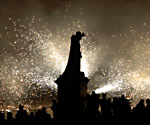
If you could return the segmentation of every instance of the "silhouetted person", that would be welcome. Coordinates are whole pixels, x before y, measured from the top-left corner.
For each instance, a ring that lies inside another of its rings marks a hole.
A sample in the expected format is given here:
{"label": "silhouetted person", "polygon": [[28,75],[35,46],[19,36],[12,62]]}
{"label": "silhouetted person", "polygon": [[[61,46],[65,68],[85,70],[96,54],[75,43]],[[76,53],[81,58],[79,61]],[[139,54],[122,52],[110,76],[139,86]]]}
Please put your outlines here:
{"label": "silhouetted person", "polygon": [[144,120],[145,119],[146,109],[144,103],[144,99],[141,99],[139,103],[138,103],[134,109],[134,113],[133,116],[134,114],[134,119],[136,119],[141,120],[139,119]]}
{"label": "silhouetted person", "polygon": [[29,120],[35,120],[35,117],[33,112],[31,112],[29,116]]}
{"label": "silhouetted person", "polygon": [[19,107],[19,111],[17,111],[16,118],[16,120],[28,120],[28,116],[27,111],[22,108],[25,107],[20,104]]}
{"label": "silhouetted person", "polygon": [[51,117],[47,112],[45,107],[43,107],[42,110],[37,110],[35,114],[35,119],[38,120],[44,120],[42,121],[47,120],[51,120]]}
{"label": "silhouetted person", "polygon": [[42,117],[42,120],[51,120],[51,116],[47,113],[45,106],[44,108],[43,106],[41,114],[42,113],[41,115]]}
{"label": "silhouetted person", "polygon": [[12,113],[11,112],[7,112],[7,120],[14,120],[12,116]]}
{"label": "silhouetted person", "polygon": [[112,112],[113,118],[114,119],[119,119],[119,106],[120,108],[119,103],[119,99],[116,97],[114,97],[113,100],[113,105],[112,103],[113,110],[113,114]]}
{"label": "silhouetted person", "polygon": [[119,114],[121,119],[129,119],[131,117],[130,114],[131,112],[130,101],[126,99],[124,95],[122,95],[120,99],[119,106]]}
{"label": "silhouetted person", "polygon": [[93,90],[92,95],[88,95],[88,115],[89,119],[96,120],[98,118],[99,104],[99,95],[97,95]]}
{"label": "silhouetted person", "polygon": [[146,120],[149,120],[150,116],[150,99],[146,99]]}
{"label": "silhouetted person", "polygon": [[111,119],[112,115],[112,106],[111,99],[106,99],[106,94],[102,94],[102,99],[100,99],[101,113],[101,119],[105,120],[106,119]]}
{"label": "silhouetted person", "polygon": [[39,108],[35,113],[35,119],[37,120],[41,120],[41,110]]}
{"label": "silhouetted person", "polygon": [[52,101],[53,104],[51,108],[53,112],[53,116],[54,118],[52,119],[58,119],[58,112],[59,114],[58,108],[58,104],[54,98]]}
{"label": "silhouetted person", "polygon": [[0,120],[5,120],[4,117],[4,113],[0,112]]}
{"label": "silhouetted person", "polygon": [[108,98],[107,103],[107,108],[108,106],[107,111],[107,117],[108,119],[112,119],[112,105],[111,98]]}

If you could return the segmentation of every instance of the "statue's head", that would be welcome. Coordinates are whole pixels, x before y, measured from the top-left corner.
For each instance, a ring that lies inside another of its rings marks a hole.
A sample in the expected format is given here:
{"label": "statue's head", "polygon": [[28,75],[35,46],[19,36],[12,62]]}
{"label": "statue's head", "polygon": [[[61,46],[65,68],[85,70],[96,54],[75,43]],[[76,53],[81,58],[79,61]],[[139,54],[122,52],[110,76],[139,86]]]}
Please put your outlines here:
{"label": "statue's head", "polygon": [[80,39],[79,40],[81,40],[81,38],[85,36],[85,34],[80,32],[81,31],[77,31],[76,33],[76,37]]}

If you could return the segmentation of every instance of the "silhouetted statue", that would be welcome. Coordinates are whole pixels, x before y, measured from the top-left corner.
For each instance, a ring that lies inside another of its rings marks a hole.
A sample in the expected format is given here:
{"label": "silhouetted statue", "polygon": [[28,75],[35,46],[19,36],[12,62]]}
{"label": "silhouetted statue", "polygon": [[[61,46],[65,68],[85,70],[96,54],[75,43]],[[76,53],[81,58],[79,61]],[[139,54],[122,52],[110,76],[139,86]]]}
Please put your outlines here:
{"label": "silhouetted statue", "polygon": [[57,83],[58,87],[58,105],[59,119],[65,119],[74,118],[72,119],[84,117],[86,113],[87,99],[86,101],[87,91],[87,84],[89,81],[90,80],[86,77],[85,77],[83,72],[80,72],[80,62],[82,55],[81,57],[80,45],[80,41],[84,35],[83,33],[79,32],[77,32],[76,35],[72,35],[71,40],[71,44],[68,62],[66,68],[64,72],[55,82]]}
{"label": "silhouetted statue", "polygon": [[79,75],[80,71],[80,60],[82,56],[80,50],[80,42],[81,38],[85,36],[85,34],[80,32],[77,32],[76,35],[72,35],[71,40],[71,44],[69,57],[68,62],[66,68],[64,72],[64,75],[72,76]]}

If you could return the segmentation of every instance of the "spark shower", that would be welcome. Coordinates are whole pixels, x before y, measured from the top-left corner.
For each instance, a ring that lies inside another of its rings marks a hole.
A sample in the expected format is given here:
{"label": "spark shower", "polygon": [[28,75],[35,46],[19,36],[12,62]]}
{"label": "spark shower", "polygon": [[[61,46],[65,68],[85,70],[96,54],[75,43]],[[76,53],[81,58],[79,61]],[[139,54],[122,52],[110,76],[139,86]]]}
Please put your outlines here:
{"label": "spark shower", "polygon": [[[99,32],[94,32],[87,28],[89,23],[84,16],[81,10],[78,17],[73,17],[66,14],[62,18],[58,18],[54,20],[57,21],[57,25],[51,29],[50,24],[41,18],[34,16],[15,20],[9,17],[9,26],[4,26],[3,31],[0,35],[0,41],[9,41],[7,47],[2,50],[0,57],[0,73],[1,87],[0,92],[7,105],[14,105],[20,103],[26,104],[27,103],[32,104],[33,100],[33,96],[37,96],[46,95],[54,96],[57,90],[57,86],[54,82],[57,77],[63,72],[66,65],[69,54],[70,40],[71,35],[78,31],[84,32],[87,36],[81,42],[82,59],[81,62],[81,70],[85,72],[85,75],[91,79],[88,88],[89,93],[94,90],[98,93],[108,92],[114,96],[120,96],[121,94],[130,95],[133,97],[133,102],[137,102],[141,98],[150,98],[150,80],[149,76],[150,70],[150,59],[149,61],[150,54],[149,50],[150,44],[150,40],[149,31],[140,32],[133,27],[129,27],[127,31],[123,33],[114,34],[110,35],[112,41],[106,42],[103,38]],[[119,45],[116,49],[112,49],[115,43],[115,41],[119,41]],[[148,24],[144,23],[140,25],[144,26]],[[102,44],[97,44],[100,42]]]}

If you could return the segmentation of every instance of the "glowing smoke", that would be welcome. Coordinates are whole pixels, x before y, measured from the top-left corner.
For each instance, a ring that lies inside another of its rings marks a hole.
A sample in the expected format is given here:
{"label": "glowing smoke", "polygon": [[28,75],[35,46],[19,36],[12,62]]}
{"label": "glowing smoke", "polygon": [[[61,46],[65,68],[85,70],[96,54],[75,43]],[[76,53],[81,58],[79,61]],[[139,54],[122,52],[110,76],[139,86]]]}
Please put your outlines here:
{"label": "glowing smoke", "polygon": [[[131,94],[135,100],[139,100],[141,98],[149,98],[150,89],[150,80],[149,76],[150,70],[150,59],[149,61],[150,54],[149,50],[150,46],[150,40],[149,29],[144,28],[148,25],[142,22],[143,25],[138,29],[129,26],[125,19],[122,25],[125,31],[126,32],[114,32],[116,25],[111,24],[112,28],[108,26],[110,16],[105,18],[105,20],[101,20],[101,23],[97,25],[98,20],[96,15],[95,21],[92,22],[93,17],[89,20],[90,17],[84,18],[84,13],[80,12],[80,16],[70,16],[68,13],[71,12],[67,8],[67,14],[60,17],[55,13],[54,13],[57,18],[52,24],[44,24],[50,21],[35,17],[28,17],[24,19],[20,19],[14,20],[9,17],[9,27],[5,26],[4,28],[4,32],[0,34],[1,41],[10,41],[4,48],[0,56],[1,57],[0,68],[0,76],[2,83],[2,87],[1,94],[7,102],[12,103],[26,102],[28,99],[31,103],[33,100],[32,96],[34,95],[33,91],[38,87],[37,91],[37,96],[39,97],[38,92],[42,90],[43,94],[53,95],[52,92],[56,93],[57,87],[54,81],[64,70],[68,59],[71,35],[78,31],[84,31],[87,37],[81,41],[81,49],[83,58],[81,63],[82,69],[85,73],[91,80],[88,87],[89,91],[96,90],[97,93],[110,92],[113,96],[117,96],[114,92],[118,92],[117,95],[125,94]],[[106,29],[102,26],[108,27],[107,36],[102,35],[106,33],[101,28]],[[94,31],[100,26],[99,32]],[[112,21],[112,23],[118,23],[118,22]],[[93,25],[94,33],[92,31],[91,33]],[[120,10],[116,12],[120,14]],[[114,21],[117,17],[113,17]],[[51,25],[55,23],[55,27]],[[90,25],[91,23],[91,27],[87,27]],[[108,69],[105,72],[104,69]]]}
{"label": "glowing smoke", "polygon": [[[42,18],[35,19],[34,15],[32,18],[27,18],[23,21],[19,19],[15,21],[10,18],[8,19],[12,25],[9,27],[5,27],[6,34],[3,34],[2,39],[6,38],[10,40],[15,40],[10,42],[9,43],[9,47],[12,48],[11,53],[4,49],[1,55],[0,78],[2,82],[2,87],[1,94],[6,103],[11,104],[24,103],[32,104],[36,95],[39,99],[42,92],[44,96],[45,95],[54,96],[53,93],[56,94],[57,86],[54,82],[57,77],[62,74],[66,66],[68,60],[70,44],[70,38],[72,34],[76,33],[76,31],[84,31],[87,37],[81,41],[81,49],[83,58],[81,62],[82,67],[81,70],[85,72],[85,75],[90,77],[94,73],[97,68],[97,63],[99,63],[98,59],[96,55],[97,55],[100,50],[95,48],[94,41],[91,46],[92,33],[89,35],[86,29],[86,25],[84,20],[75,19],[71,17],[65,17],[64,16],[64,20],[59,21],[65,26],[63,28],[59,27],[55,28],[57,29],[55,33],[52,32],[51,29],[48,29],[48,24],[41,25],[39,31],[36,24],[41,22]],[[25,25],[21,22],[30,22]],[[67,22],[69,18],[70,18],[71,22]]]}
{"label": "glowing smoke", "polygon": [[113,83],[109,83],[106,85],[102,86],[102,87],[95,90],[95,93],[100,94],[101,93],[112,92],[119,91],[124,88],[122,88],[122,82],[124,81],[114,81]]}

